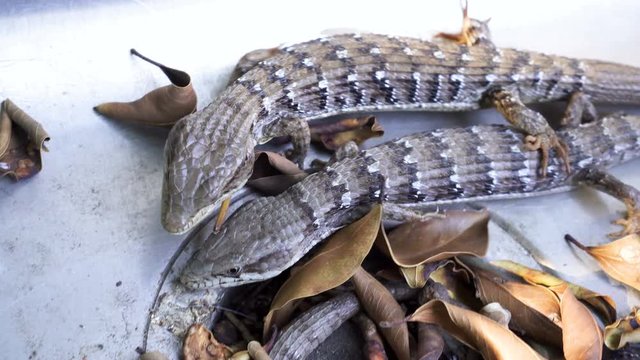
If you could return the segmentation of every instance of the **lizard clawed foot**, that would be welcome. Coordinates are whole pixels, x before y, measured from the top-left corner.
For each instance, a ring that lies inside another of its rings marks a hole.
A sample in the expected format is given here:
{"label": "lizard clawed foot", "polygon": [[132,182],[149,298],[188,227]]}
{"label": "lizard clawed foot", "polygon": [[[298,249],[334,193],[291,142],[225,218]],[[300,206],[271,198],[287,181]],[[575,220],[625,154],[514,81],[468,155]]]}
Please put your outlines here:
{"label": "lizard clawed foot", "polygon": [[640,233],[640,211],[635,207],[631,201],[625,201],[626,208],[627,212],[626,218],[624,218],[613,221],[613,224],[619,225],[623,227],[623,230],[613,233],[608,234],[609,237],[614,239],[622,237],[631,234]]}
{"label": "lizard clawed foot", "polygon": [[524,141],[524,145],[527,150],[534,151],[541,150],[540,170],[542,178],[546,177],[548,165],[550,149],[554,149],[564,164],[564,168],[568,175],[570,172],[570,165],[568,153],[568,148],[566,144],[558,139],[555,133],[542,133],[544,134],[531,135],[527,135]]}
{"label": "lizard clawed foot", "polygon": [[434,38],[440,38],[452,41],[459,44],[469,46],[477,45],[482,42],[491,43],[488,25],[490,18],[484,21],[473,19],[468,16],[468,1],[466,0],[461,4],[463,15],[463,22],[461,31],[458,33],[449,33],[441,32],[435,35]]}

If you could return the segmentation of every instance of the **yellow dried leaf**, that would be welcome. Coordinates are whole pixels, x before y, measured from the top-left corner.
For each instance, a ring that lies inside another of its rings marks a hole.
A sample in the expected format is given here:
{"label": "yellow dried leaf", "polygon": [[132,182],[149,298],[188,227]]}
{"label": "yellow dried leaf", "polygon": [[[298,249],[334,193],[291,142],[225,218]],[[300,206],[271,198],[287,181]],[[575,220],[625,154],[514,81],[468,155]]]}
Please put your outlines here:
{"label": "yellow dried leaf", "polygon": [[483,315],[437,300],[433,300],[418,308],[408,319],[408,321],[416,321],[438,325],[457,339],[481,353],[484,358],[489,360],[496,359],[516,359],[520,360],[537,359],[543,359],[538,353],[529,347],[526,343],[505,327]]}
{"label": "yellow dried leaf", "polygon": [[621,319],[619,319],[614,323],[605,327],[604,336],[604,340],[605,344],[609,349],[616,350],[620,349],[628,343],[640,343],[640,308],[634,308],[629,315]]}
{"label": "yellow dried leaf", "polygon": [[186,360],[226,360],[231,356],[232,352],[230,348],[218,342],[210,331],[206,327],[201,324],[194,324],[188,329],[183,346],[183,358]]}
{"label": "yellow dried leaf", "polygon": [[565,291],[561,295],[561,299],[560,303],[561,307],[563,351],[566,360],[598,360],[602,358],[603,337],[602,332],[591,312],[580,302],[576,298],[571,291]]}
{"label": "yellow dried leaf", "polygon": [[315,295],[336,287],[349,280],[360,266],[365,257],[369,253],[377,234],[381,221],[382,205],[375,205],[368,214],[357,221],[340,230],[330,237],[314,257],[299,268],[282,286],[274,298],[270,310],[265,319],[263,332],[265,336],[274,324],[281,326],[287,318],[277,313],[284,308],[286,314],[290,311],[286,307],[295,300]]}
{"label": "yellow dried leaf", "polygon": [[562,330],[558,320],[560,316],[559,302],[555,294],[549,290],[542,287],[524,284],[506,280],[494,273],[474,266],[473,269],[477,295],[485,304],[497,302],[512,313],[511,326],[523,331],[529,336],[541,342],[558,346],[561,346]]}
{"label": "yellow dried leaf", "polygon": [[570,236],[564,237],[569,241],[592,256],[599,264],[603,271],[612,278],[633,288],[640,291],[640,236],[637,234],[631,234],[610,243],[598,246],[585,246]]}
{"label": "yellow dried leaf", "polygon": [[521,277],[526,281],[535,285],[542,285],[559,294],[568,288],[578,299],[588,303],[595,308],[606,323],[612,323],[616,318],[616,305],[613,299],[608,296],[599,294],[580,286],[566,281],[544,272],[529,268],[523,265],[507,260],[491,262],[493,264],[515,274]]}

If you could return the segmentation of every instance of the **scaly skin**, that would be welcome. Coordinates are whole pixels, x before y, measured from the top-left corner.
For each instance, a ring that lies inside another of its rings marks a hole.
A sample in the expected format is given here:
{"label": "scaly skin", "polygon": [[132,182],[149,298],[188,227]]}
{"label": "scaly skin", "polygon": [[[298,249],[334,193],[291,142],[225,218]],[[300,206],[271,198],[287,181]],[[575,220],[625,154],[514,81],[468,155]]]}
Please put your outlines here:
{"label": "scaly skin", "polygon": [[182,119],[171,131],[165,147],[166,160],[162,207],[162,224],[171,233],[183,233],[212,212],[220,201],[244,185],[250,174],[254,147],[273,136],[274,125],[290,119],[307,120],[339,114],[359,112],[411,110],[456,111],[477,109],[483,106],[493,106],[483,98],[492,89],[506,89],[525,104],[567,99],[576,92],[583,92],[596,102],[640,104],[640,70],[634,67],[591,60],[581,60],[510,49],[498,49],[489,45],[465,46],[448,41],[433,42],[411,38],[372,34],[353,35],[349,34],[322,38],[284,48],[280,54],[261,62],[234,82],[211,104],[202,110]]}
{"label": "scaly skin", "polygon": [[[181,276],[181,282],[189,288],[237,286],[274,277],[295,263],[321,241],[337,230],[365,214],[374,202],[408,208],[422,208],[469,201],[527,197],[571,189],[573,183],[563,170],[563,163],[556,158],[551,158],[547,177],[537,176],[540,155],[523,149],[520,133],[509,127],[496,125],[443,129],[404,137],[361,152],[358,156],[335,162],[322,171],[309,176],[278,196],[259,198],[244,206],[231,216],[220,233],[211,235],[191,260]],[[609,167],[640,156],[640,116],[614,114],[598,121],[559,131],[557,136],[566,143],[571,167],[577,170],[593,167]]]}

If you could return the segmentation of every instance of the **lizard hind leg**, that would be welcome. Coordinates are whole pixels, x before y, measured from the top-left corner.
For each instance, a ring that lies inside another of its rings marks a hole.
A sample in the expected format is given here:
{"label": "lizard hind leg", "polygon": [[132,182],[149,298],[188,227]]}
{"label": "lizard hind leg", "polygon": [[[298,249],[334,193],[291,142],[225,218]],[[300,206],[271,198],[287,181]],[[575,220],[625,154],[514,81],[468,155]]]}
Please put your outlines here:
{"label": "lizard hind leg", "polygon": [[558,138],[555,132],[551,127],[546,119],[539,113],[527,107],[521,101],[516,93],[502,88],[493,88],[486,92],[484,101],[487,105],[494,106],[504,117],[513,126],[526,134],[524,141],[525,148],[531,151],[535,151],[540,150],[541,154],[540,169],[542,177],[546,176],[549,158],[549,154],[551,149],[555,150],[557,154],[563,162],[565,171],[570,173],[568,150],[567,145]]}
{"label": "lizard hind leg", "polygon": [[589,97],[584,92],[574,92],[570,97],[561,122],[561,126],[576,126],[584,122],[590,122],[597,119],[597,112]]}
{"label": "lizard hind leg", "polygon": [[640,191],[634,187],[623,182],[606,171],[595,167],[588,167],[577,172],[573,178],[574,182],[579,184],[588,186],[611,195],[624,203],[626,207],[626,218],[616,220],[612,223],[624,227],[621,231],[607,235],[612,238],[617,238],[631,234],[640,233],[640,209],[637,208],[640,203]]}

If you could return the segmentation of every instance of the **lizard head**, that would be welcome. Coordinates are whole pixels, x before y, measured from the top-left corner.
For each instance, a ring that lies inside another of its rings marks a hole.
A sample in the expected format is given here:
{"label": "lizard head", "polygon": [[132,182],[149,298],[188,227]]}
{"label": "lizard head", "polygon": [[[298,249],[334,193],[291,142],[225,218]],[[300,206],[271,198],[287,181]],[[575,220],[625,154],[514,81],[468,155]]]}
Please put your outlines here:
{"label": "lizard head", "polygon": [[228,129],[220,129],[216,127],[219,122],[210,118],[213,104],[201,111],[190,115],[180,120],[170,132],[165,146],[165,162],[162,195],[161,222],[168,232],[179,234],[185,233],[209,215],[228,197],[243,186],[251,174],[253,161],[253,143],[246,137],[241,137]]}
{"label": "lizard head", "polygon": [[257,199],[237,210],[227,221],[219,233],[210,235],[198,251],[194,253],[180,277],[180,282],[190,289],[226,287],[237,286],[263,280],[274,277],[290,266],[297,259],[288,250],[279,245],[277,239],[286,235],[267,230],[273,226],[274,218],[266,214],[263,204],[268,200]]}

